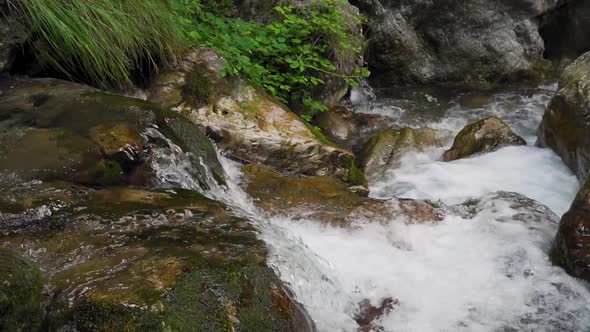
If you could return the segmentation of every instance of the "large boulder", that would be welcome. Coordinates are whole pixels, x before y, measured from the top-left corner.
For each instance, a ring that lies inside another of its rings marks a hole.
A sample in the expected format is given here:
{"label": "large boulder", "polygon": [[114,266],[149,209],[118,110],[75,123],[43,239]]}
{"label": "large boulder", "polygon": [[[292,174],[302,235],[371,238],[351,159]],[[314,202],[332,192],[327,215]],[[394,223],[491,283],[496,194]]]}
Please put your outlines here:
{"label": "large boulder", "polygon": [[442,160],[447,161],[451,161],[471,156],[478,153],[492,152],[504,146],[511,145],[527,145],[526,141],[521,137],[514,133],[507,124],[495,116],[491,116],[470,124],[463,128],[456,137],[451,148],[443,153]]}
{"label": "large boulder", "polygon": [[14,173],[24,180],[61,180],[93,185],[112,185],[129,183],[145,185],[148,178],[172,182],[166,169],[156,165],[163,152],[178,149],[191,153],[187,156],[174,155],[185,160],[168,160],[168,163],[186,163],[186,171],[191,174],[202,188],[208,187],[212,175],[218,183],[223,183],[223,170],[218,160],[214,147],[200,128],[176,113],[162,109],[155,105],[141,100],[105,93],[80,84],[50,79],[13,79],[0,81],[0,173]]}
{"label": "large boulder", "polygon": [[[135,188],[93,189],[59,183],[20,183],[13,186],[21,189],[0,198],[0,206],[11,206],[10,210],[0,209],[0,246],[15,250],[35,261],[42,269],[46,281],[47,299],[44,325],[47,330],[69,331],[314,331],[313,323],[266,263],[266,245],[259,239],[253,226],[245,219],[233,216],[226,206],[210,200],[196,192],[178,189],[165,191]],[[0,248],[0,328],[4,323],[35,322],[38,316],[32,309],[39,309],[39,274],[23,263],[13,265]],[[13,289],[7,293],[2,291],[9,280]],[[6,268],[13,275],[13,279],[5,279]],[[35,281],[33,290],[26,289],[30,280]],[[4,307],[5,303],[14,303],[22,306]],[[8,324],[6,331],[19,331]]]}
{"label": "large boulder", "polygon": [[537,76],[539,68],[544,66],[543,55],[544,46],[543,40],[539,34],[537,18],[557,5],[558,0],[471,0],[463,1],[447,0],[431,1],[417,0],[403,1],[381,0],[357,0],[351,2],[359,7],[369,18],[369,63],[372,68],[374,82],[397,83],[421,83],[454,82],[476,85],[493,83],[506,80]]}
{"label": "large boulder", "polygon": [[568,212],[562,217],[558,232],[554,242],[551,254],[552,261],[556,264],[562,266],[572,275],[590,282],[590,182],[587,181],[578,193]]}
{"label": "large boulder", "polygon": [[583,55],[566,68],[560,79],[558,92],[549,103],[539,130],[539,138],[538,145],[550,147],[562,158],[565,163],[577,176],[582,183],[587,179],[590,166],[590,124],[588,120],[590,116],[590,52]]}
{"label": "large boulder", "polygon": [[220,75],[225,60],[212,50],[200,48],[192,52],[174,68],[162,71],[148,92],[148,100],[155,102],[184,114],[195,123],[205,128],[212,139],[233,158],[246,162],[259,164],[286,175],[332,175],[342,179],[348,179],[354,155],[347,151],[331,145],[317,130],[301,120],[297,115],[256,86],[238,78],[225,78]]}
{"label": "large boulder", "polygon": [[419,152],[425,147],[443,147],[448,145],[452,139],[452,132],[445,130],[437,130],[430,128],[421,128],[413,129],[408,127],[400,129],[390,129],[372,137],[362,155],[361,166],[368,178],[371,178],[380,175],[388,169],[398,167],[403,155],[410,152]]}
{"label": "large boulder", "polygon": [[244,186],[246,191],[255,201],[258,206],[267,211],[272,215],[288,215],[298,218],[307,219],[344,227],[366,222],[388,223],[394,220],[411,223],[421,223],[436,222],[442,220],[446,214],[445,208],[429,201],[393,198],[389,200],[381,200],[362,197],[352,192],[340,181],[333,177],[316,177],[296,178],[282,175],[255,165],[247,165],[242,168],[245,180]]}

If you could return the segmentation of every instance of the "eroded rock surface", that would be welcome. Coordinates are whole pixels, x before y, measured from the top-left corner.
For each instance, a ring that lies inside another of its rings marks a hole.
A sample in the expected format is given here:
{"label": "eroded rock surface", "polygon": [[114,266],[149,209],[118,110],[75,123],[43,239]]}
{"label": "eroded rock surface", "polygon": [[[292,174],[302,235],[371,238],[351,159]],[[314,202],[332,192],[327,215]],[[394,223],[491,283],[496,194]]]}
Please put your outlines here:
{"label": "eroded rock surface", "polygon": [[[200,48],[193,51],[175,68],[163,72],[148,92],[149,100],[175,110],[187,116],[195,123],[206,128],[210,136],[232,157],[242,161],[259,164],[286,175],[309,175],[316,176],[331,175],[347,181],[354,155],[348,151],[332,146],[285,106],[279,103],[263,91],[244,81],[236,78],[227,79],[219,76],[224,60],[212,50]],[[199,75],[211,84],[211,95],[200,104],[195,104],[191,97],[182,93],[187,90],[185,86],[192,75]]]}

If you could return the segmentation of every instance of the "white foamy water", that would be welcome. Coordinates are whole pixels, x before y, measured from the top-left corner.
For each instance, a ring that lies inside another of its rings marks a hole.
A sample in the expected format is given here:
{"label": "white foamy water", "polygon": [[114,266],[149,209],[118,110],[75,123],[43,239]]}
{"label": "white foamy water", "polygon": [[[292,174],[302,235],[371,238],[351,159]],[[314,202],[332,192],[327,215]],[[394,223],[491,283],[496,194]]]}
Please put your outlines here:
{"label": "white foamy water", "polygon": [[[432,199],[452,204],[470,200],[468,216],[450,215],[437,224],[420,224],[408,225],[396,219],[385,225],[359,219],[359,226],[350,229],[322,226],[313,220],[295,221],[287,217],[270,217],[255,207],[251,200],[237,185],[240,175],[237,165],[221,157],[222,163],[231,180],[228,189],[213,186],[207,194],[230,205],[256,224],[270,251],[268,261],[306,309],[320,331],[357,331],[359,327],[354,318],[358,311],[358,304],[367,299],[376,306],[389,297],[398,301],[394,309],[373,323],[372,331],[410,332],[449,331],[590,331],[590,293],[587,286],[566,274],[561,268],[552,266],[547,255],[557,228],[560,214],[566,211],[578,187],[576,179],[552,151],[526,146],[504,148],[496,152],[448,163],[437,162],[442,148],[405,156],[399,169],[388,171],[383,178],[371,183],[372,196],[383,198],[397,196]],[[464,124],[490,114],[499,115],[532,144],[545,105],[552,93],[551,89],[543,88],[533,92],[493,95],[477,107],[467,108],[451,101],[445,114],[425,114],[422,121],[415,117],[404,118],[408,112],[402,111],[398,121],[410,126],[429,126],[459,131]],[[540,204],[515,194],[494,194],[497,190],[512,191],[537,200]],[[374,106],[364,105],[364,111],[379,112]],[[177,181],[191,187],[191,181]],[[374,105],[382,105],[385,101],[377,100]]]}
{"label": "white foamy water", "polygon": [[[262,234],[271,248],[271,262],[315,320],[320,331],[356,331],[358,325],[354,320],[360,302],[368,298],[376,307],[386,298],[397,299],[399,306],[373,324],[376,331],[590,331],[590,294],[587,287],[550,263],[548,253],[560,218],[541,205],[515,206],[513,201],[490,193],[501,190],[515,192],[534,199],[560,215],[567,210],[578,188],[577,180],[552,151],[532,146],[545,106],[553,92],[553,87],[544,87],[536,91],[516,94],[506,93],[488,96],[487,101],[475,108],[466,108],[452,101],[447,111],[437,116],[426,116],[428,126],[447,129],[457,132],[467,123],[492,114],[500,117],[529,142],[529,146],[504,148],[492,153],[449,163],[436,161],[445,149],[436,149],[404,157],[400,168],[388,171],[384,177],[371,183],[372,197],[385,198],[396,196],[437,200],[450,204],[476,199],[478,212],[471,220],[452,215],[437,225],[408,225],[395,221],[387,225],[363,224],[353,230],[318,225],[312,221],[272,220],[272,228],[281,230]],[[392,103],[384,106],[385,112],[393,112],[399,123],[414,127],[424,126],[426,122],[414,117],[406,117],[408,111]],[[377,113],[381,110],[364,106],[363,110]]]}

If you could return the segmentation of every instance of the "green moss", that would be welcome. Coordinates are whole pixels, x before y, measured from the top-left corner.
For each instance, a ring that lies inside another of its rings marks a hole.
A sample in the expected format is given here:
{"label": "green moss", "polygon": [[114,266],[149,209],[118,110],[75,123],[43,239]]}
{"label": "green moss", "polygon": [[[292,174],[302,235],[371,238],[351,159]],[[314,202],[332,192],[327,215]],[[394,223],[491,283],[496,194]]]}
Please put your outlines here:
{"label": "green moss", "polygon": [[183,93],[185,98],[191,101],[196,107],[200,106],[205,105],[209,103],[212,95],[212,87],[211,80],[197,71],[193,71],[186,75],[185,84],[183,87]]}
{"label": "green moss", "polygon": [[111,160],[103,160],[91,168],[81,173],[77,178],[77,182],[90,185],[109,186],[117,185],[125,183],[126,179],[126,176],[120,164]]}
{"label": "green moss", "polygon": [[42,317],[42,293],[43,287],[41,274],[38,268],[32,263],[13,252],[5,249],[0,248],[0,331],[33,331],[38,329],[41,323]]}
{"label": "green moss", "polygon": [[86,301],[76,307],[73,318],[73,322],[77,330],[84,331],[120,331],[124,332],[139,331],[163,331],[163,320],[162,313],[154,310],[144,309],[106,301],[95,301]]}
{"label": "green moss", "polygon": [[349,170],[348,182],[353,185],[368,185],[368,183],[364,173],[357,167],[354,161],[352,161]]}
{"label": "green moss", "polygon": [[306,121],[302,121],[305,125],[314,135],[320,142],[326,145],[333,147],[337,147],[337,145],[330,140],[322,133],[321,129],[317,127],[312,125]]}

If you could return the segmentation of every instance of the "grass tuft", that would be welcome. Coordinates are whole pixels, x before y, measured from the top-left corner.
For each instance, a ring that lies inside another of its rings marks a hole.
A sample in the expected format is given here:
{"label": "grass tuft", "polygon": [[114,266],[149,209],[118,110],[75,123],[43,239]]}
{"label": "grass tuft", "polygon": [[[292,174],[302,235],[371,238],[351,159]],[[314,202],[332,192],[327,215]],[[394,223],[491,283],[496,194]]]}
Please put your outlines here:
{"label": "grass tuft", "polygon": [[168,0],[83,0],[8,0],[17,8],[25,24],[43,46],[35,48],[39,56],[48,61],[49,65],[64,73],[71,79],[76,79],[82,73],[84,80],[102,88],[124,88],[131,84],[130,72],[148,65],[155,68],[158,61],[166,62],[174,59],[176,54],[181,48],[180,35]]}

